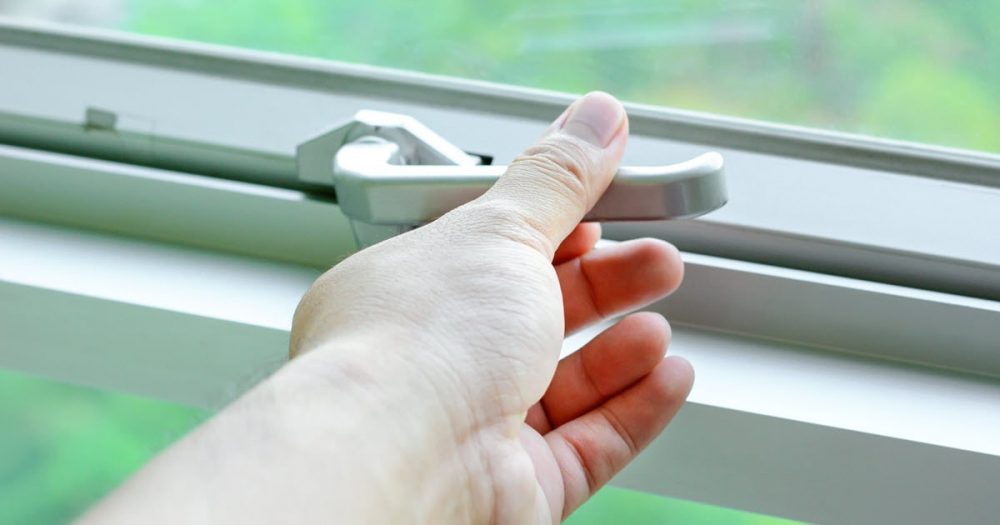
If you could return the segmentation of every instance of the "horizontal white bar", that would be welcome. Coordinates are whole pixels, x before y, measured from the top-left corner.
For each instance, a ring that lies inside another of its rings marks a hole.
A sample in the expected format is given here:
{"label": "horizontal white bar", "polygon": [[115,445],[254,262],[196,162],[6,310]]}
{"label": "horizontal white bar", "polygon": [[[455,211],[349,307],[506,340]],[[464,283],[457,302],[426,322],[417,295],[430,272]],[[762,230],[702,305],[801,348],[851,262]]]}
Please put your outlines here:
{"label": "horizontal white bar", "polygon": [[837,352],[844,352],[933,366],[1000,378],[1000,302],[897,286],[695,254],[685,254],[686,270],[684,285],[660,306],[671,319],[691,325]]}
{"label": "horizontal white bar", "polygon": [[697,401],[688,402],[665,433],[612,481],[614,485],[674,497],[685,498],[816,523],[867,525],[899,524],[994,523],[1000,511],[996,490],[1000,483],[1000,458],[901,439],[845,430],[788,419],[730,410]]}
{"label": "horizontal white bar", "polygon": [[52,222],[222,251],[240,253],[267,259],[287,261],[319,268],[328,266],[355,250],[348,221],[333,203],[311,198],[302,192],[220,179],[0,145],[0,215]]}
{"label": "horizontal white bar", "polygon": [[273,329],[288,331],[291,326],[291,313],[302,295],[319,273],[312,269],[267,261],[98,234],[31,223],[0,219],[0,282],[74,295]]}

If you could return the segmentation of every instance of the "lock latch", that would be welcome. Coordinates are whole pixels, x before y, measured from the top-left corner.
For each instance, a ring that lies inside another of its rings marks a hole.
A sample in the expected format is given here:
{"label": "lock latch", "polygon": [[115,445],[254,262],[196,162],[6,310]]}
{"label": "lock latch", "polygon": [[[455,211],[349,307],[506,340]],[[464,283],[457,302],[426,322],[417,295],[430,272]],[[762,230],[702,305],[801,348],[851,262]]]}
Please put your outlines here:
{"label": "lock latch", "polygon": [[[362,248],[426,223],[483,194],[506,170],[506,166],[482,165],[480,157],[468,154],[411,117],[392,113],[365,110],[357,113],[353,119],[299,146],[297,156],[299,178],[305,182],[333,186],[342,211],[350,219],[356,240]],[[608,189],[584,220],[605,222],[685,219],[698,216],[721,207],[727,200],[722,156],[711,152],[680,163],[662,166],[620,168]]]}

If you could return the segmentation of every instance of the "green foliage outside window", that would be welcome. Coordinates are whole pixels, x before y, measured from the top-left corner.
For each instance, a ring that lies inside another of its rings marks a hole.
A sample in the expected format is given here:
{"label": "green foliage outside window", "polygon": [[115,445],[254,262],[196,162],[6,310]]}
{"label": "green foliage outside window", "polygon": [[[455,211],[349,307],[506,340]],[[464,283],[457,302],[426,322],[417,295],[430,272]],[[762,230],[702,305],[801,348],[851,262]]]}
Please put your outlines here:
{"label": "green foliage outside window", "polygon": [[128,0],[118,26],[136,32],[572,92],[604,89],[624,100],[1000,153],[1000,23],[1000,1],[937,2],[932,0],[802,0],[544,1],[379,0],[368,2],[311,0]]}

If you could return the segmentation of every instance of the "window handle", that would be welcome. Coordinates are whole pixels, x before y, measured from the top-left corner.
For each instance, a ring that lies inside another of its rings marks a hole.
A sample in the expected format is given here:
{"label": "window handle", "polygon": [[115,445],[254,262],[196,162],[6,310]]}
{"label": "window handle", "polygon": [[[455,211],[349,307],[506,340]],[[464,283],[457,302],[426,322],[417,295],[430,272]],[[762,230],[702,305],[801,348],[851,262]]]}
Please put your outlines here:
{"label": "window handle", "polygon": [[[404,115],[364,110],[350,121],[299,146],[297,158],[299,178],[305,182],[333,185],[341,211],[349,218],[359,247],[367,246],[431,221],[484,193],[506,171],[506,166],[482,165],[479,157],[467,154],[412,118]],[[621,167],[606,192],[586,216],[587,221],[637,221],[693,218],[721,207],[727,201],[722,156],[712,152],[681,163],[652,167]]]}

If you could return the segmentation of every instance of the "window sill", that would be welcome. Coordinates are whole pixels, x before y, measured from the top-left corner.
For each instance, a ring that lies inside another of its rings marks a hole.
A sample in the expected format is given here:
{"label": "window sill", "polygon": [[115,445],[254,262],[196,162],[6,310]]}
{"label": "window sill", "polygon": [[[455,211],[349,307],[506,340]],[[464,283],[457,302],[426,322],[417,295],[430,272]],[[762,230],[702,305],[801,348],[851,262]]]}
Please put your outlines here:
{"label": "window sill", "polygon": [[[1000,509],[992,491],[1000,482],[1000,419],[995,417],[1000,384],[991,379],[704,329],[676,321],[671,352],[691,359],[699,376],[689,404],[672,428],[614,482],[622,486],[798,519],[825,522],[928,521],[985,521]],[[0,233],[8,248],[0,259],[0,319],[6,350],[0,353],[0,366],[70,381],[211,408],[220,407],[284,362],[291,316],[298,299],[318,272],[299,266],[60,227],[2,219]],[[670,300],[657,306],[670,314]],[[712,261],[700,260],[690,265],[703,267]]]}

